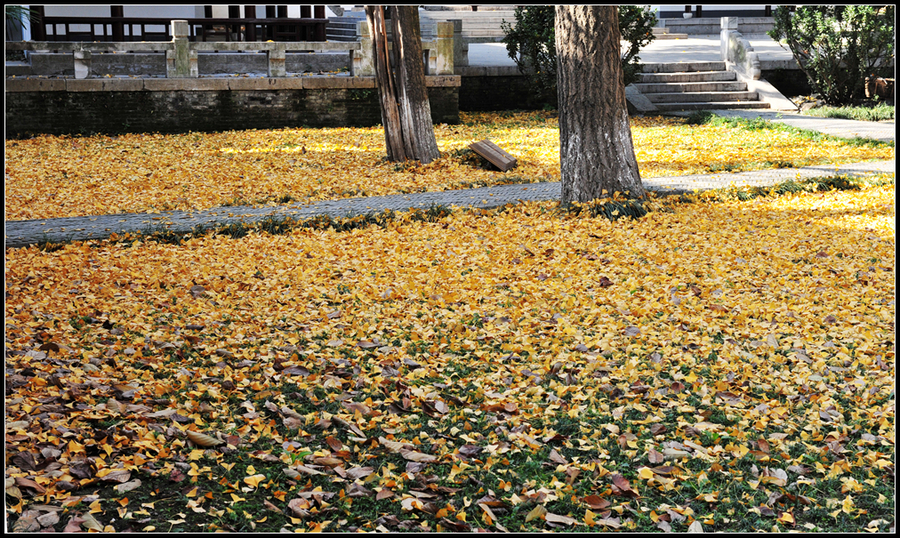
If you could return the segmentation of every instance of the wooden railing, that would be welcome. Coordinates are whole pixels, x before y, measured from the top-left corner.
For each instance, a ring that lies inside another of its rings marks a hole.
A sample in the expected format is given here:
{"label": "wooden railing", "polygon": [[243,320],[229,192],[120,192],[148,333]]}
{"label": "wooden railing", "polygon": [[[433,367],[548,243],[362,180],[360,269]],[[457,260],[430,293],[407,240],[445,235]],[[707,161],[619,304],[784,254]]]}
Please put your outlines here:
{"label": "wooden railing", "polygon": [[[170,41],[172,37],[170,27],[171,18],[121,17],[43,17],[42,23],[36,24],[33,33],[35,41],[64,41],[68,42],[83,41],[122,42],[135,41]],[[226,41],[326,41],[327,18],[191,18],[186,20],[189,29],[188,38],[192,41],[206,41],[217,37]]]}

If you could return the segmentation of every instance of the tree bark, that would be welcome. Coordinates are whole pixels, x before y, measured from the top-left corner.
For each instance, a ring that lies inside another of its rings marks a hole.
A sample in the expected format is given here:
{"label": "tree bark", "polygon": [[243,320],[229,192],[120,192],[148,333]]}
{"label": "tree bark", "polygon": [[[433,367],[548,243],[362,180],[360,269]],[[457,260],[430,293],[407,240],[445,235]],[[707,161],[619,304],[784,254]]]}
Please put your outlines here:
{"label": "tree bark", "polygon": [[392,161],[418,160],[424,165],[440,157],[434,133],[425,79],[418,10],[415,6],[387,6],[390,14],[393,50],[389,52],[384,6],[366,6],[366,13],[373,35],[376,75],[376,83],[379,93],[388,159]]}
{"label": "tree bark", "polygon": [[612,195],[617,191],[633,197],[643,197],[645,193],[638,170],[628,117],[620,55],[620,33],[616,6],[586,6],[556,5],[555,31],[558,67],[558,83],[562,204],[587,202]]}

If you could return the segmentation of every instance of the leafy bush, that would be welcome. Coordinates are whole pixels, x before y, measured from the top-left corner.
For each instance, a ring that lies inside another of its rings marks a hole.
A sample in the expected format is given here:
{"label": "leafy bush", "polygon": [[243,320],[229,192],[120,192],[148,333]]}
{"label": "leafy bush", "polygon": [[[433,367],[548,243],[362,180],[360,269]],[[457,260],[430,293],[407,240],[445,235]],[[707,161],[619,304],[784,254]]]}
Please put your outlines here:
{"label": "leafy bush", "polygon": [[807,76],[813,88],[827,104],[835,106],[847,104],[854,99],[863,99],[865,77],[876,72],[876,67],[886,68],[885,61],[894,57],[894,6],[875,6],[857,5],[839,6],[829,5],[825,6],[797,6],[793,12],[789,6],[779,6],[774,13],[775,27],[767,34],[777,41],[786,42],[800,67]]}
{"label": "leafy bush", "polygon": [[[556,87],[555,6],[519,6],[515,10],[515,25],[504,20],[501,26],[506,35],[503,40],[509,55],[516,63],[521,71],[529,75],[533,82],[535,91],[540,98],[555,104],[557,100]],[[627,49],[621,53],[625,85],[635,82],[640,71],[639,51],[653,40],[652,27],[656,25],[657,20],[655,14],[644,7],[632,5],[618,6],[619,27],[622,37],[628,44]]]}

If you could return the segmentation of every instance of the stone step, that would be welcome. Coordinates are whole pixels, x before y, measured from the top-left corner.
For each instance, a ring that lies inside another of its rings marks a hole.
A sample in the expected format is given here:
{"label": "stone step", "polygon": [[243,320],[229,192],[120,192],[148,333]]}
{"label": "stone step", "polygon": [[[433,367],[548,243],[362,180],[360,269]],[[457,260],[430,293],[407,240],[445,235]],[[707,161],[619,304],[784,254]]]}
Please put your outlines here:
{"label": "stone step", "polygon": [[702,110],[729,110],[752,109],[766,109],[770,108],[768,103],[760,101],[746,101],[736,102],[732,101],[718,102],[686,102],[664,103],[655,104],[658,111],[663,112]]}
{"label": "stone step", "polygon": [[749,91],[731,91],[721,92],[709,91],[707,92],[667,93],[643,93],[653,104],[662,103],[724,102],[751,101],[758,101],[758,93]]}
{"label": "stone step", "polygon": [[699,71],[686,73],[682,72],[674,73],[640,73],[639,76],[641,83],[679,83],[702,82],[725,81],[732,81],[737,80],[736,73],[729,71]]}
{"label": "stone step", "polygon": [[669,28],[663,27],[654,27],[650,29],[656,40],[657,39],[683,39],[688,37],[688,34],[682,33],[674,33],[670,32]]}
{"label": "stone step", "polygon": [[726,71],[726,66],[724,61],[715,61],[711,62],[686,62],[664,63],[647,63],[643,64],[643,73],[677,73],[707,71]]}
{"label": "stone step", "polygon": [[31,74],[31,66],[29,62],[21,61],[5,61],[5,76],[26,76]]}
{"label": "stone step", "polygon": [[714,81],[712,82],[696,82],[674,83],[636,83],[635,85],[643,94],[668,93],[701,92],[724,92],[747,91],[747,85],[745,82],[735,81]]}

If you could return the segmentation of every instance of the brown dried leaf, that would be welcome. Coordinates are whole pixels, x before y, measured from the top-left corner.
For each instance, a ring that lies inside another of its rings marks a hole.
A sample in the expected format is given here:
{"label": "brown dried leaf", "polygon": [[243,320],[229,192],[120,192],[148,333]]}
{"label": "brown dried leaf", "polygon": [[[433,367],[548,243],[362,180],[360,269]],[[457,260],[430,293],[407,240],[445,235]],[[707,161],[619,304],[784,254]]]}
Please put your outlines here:
{"label": "brown dried leaf", "polygon": [[211,436],[191,430],[187,430],[186,434],[190,441],[199,446],[206,447],[210,447],[217,446],[225,442]]}
{"label": "brown dried leaf", "polygon": [[581,522],[573,518],[566,516],[554,514],[549,512],[545,515],[545,519],[547,522],[564,524],[569,526],[581,523]]}
{"label": "brown dried leaf", "polygon": [[404,458],[411,461],[422,463],[430,463],[438,461],[437,457],[432,455],[426,454],[416,451],[405,449],[400,450],[400,455]]}
{"label": "brown dried leaf", "polygon": [[603,498],[596,495],[589,495],[584,497],[583,501],[590,507],[597,510],[602,510],[609,507],[611,504],[609,501]]}

